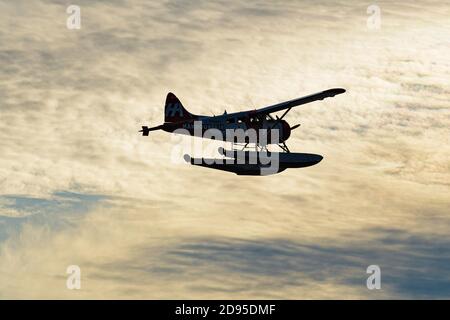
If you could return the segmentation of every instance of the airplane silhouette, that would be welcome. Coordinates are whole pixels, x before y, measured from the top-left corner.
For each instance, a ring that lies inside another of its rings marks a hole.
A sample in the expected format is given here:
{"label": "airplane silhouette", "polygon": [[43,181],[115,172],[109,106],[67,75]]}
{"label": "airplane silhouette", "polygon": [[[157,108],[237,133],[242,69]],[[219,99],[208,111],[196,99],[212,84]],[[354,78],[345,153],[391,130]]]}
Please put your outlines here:
{"label": "airplane silhouette", "polygon": [[[300,123],[291,127],[284,118],[292,108],[298,106],[338,95],[347,92],[341,88],[334,88],[303,97],[258,109],[231,113],[225,112],[221,115],[217,116],[195,115],[186,110],[179,99],[172,92],[167,95],[165,106],[165,118],[163,124],[155,127],[142,126],[141,132],[143,136],[148,136],[150,132],[157,130],[231,142],[244,144],[244,150],[251,143],[255,145],[255,151],[233,150],[218,150],[223,155],[229,158],[227,163],[221,163],[220,159],[195,159],[185,154],[185,160],[193,164],[220,170],[233,172],[239,175],[265,175],[263,171],[271,166],[264,162],[277,158],[277,167],[275,171],[267,174],[271,174],[281,172],[288,168],[295,168],[311,166],[321,161],[323,156],[304,153],[291,153],[286,143],[294,129],[298,128]],[[268,152],[267,147],[271,144],[276,144],[285,152]],[[281,117],[274,117],[270,114],[285,110]],[[215,134],[206,134],[212,130]]]}

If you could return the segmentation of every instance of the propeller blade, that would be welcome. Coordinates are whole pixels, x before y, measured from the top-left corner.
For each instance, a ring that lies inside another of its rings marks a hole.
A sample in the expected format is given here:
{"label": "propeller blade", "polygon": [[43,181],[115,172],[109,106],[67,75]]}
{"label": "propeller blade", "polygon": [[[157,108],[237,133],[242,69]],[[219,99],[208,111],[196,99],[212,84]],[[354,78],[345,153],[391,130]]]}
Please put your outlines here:
{"label": "propeller blade", "polygon": [[295,130],[297,128],[301,126],[301,124],[298,124],[293,126],[292,125],[291,130]]}

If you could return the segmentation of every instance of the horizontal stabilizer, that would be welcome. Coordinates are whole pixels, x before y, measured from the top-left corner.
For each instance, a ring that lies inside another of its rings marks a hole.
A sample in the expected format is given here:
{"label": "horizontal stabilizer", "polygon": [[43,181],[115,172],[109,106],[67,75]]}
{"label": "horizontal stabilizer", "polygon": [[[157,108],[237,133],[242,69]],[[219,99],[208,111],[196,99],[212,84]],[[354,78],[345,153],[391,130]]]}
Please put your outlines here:
{"label": "horizontal stabilizer", "polygon": [[150,131],[154,131],[158,130],[163,129],[163,125],[159,125],[161,126],[157,126],[155,127],[149,128],[146,126],[142,126],[142,129],[138,132],[142,132],[143,137],[144,136],[148,136]]}

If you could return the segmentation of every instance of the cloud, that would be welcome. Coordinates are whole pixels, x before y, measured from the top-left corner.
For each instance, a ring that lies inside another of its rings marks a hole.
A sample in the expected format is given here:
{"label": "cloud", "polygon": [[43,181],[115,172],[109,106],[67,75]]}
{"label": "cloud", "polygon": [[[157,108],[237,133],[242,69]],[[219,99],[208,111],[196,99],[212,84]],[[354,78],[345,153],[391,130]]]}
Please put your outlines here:
{"label": "cloud", "polygon": [[[398,4],[381,2],[381,30],[367,30],[367,7],[356,1],[302,1],[294,3],[255,1],[168,1],[157,3],[142,1],[79,1],[82,11],[82,30],[72,31],[65,28],[67,1],[0,2],[0,139],[0,239],[0,291],[3,297],[187,297],[201,297],[206,292],[229,298],[235,291],[250,299],[253,293],[239,283],[240,276],[249,279],[247,255],[270,254],[252,278],[261,295],[269,296],[277,281],[286,285],[277,287],[276,297],[340,297],[370,297],[370,293],[344,269],[355,271],[371,256],[365,252],[389,238],[397,245],[386,253],[375,250],[384,261],[397,261],[419,279],[409,287],[397,267],[388,265],[400,278],[387,277],[385,297],[447,297],[447,281],[431,290],[437,279],[447,279],[441,264],[446,258],[432,246],[419,247],[430,238],[444,244],[448,239],[449,144],[448,139],[450,91],[444,86],[450,74],[448,5],[440,1]],[[324,159],[318,166],[264,178],[242,177],[171,163],[172,137],[158,132],[145,139],[137,134],[141,125],[162,123],[164,97],[169,90],[176,93],[190,112],[201,114],[216,114],[260,107],[332,87],[346,87],[346,95],[294,109],[286,118],[291,124],[303,124],[289,140],[291,150],[324,154]],[[79,263],[87,276],[84,291],[76,293],[64,289],[66,265]],[[221,261],[220,250],[227,252],[236,271],[221,269],[205,282],[197,281],[196,262],[205,272]],[[171,280],[174,260],[181,265],[180,273],[192,277],[187,282]],[[340,266],[334,272],[325,265],[315,273],[308,270],[328,259]],[[283,274],[277,262],[290,256],[295,267]],[[213,280],[230,276],[230,286],[213,286]],[[345,240],[349,234],[362,235],[368,244]],[[135,279],[142,274],[144,286],[155,282],[154,295]],[[439,266],[414,268],[418,264],[437,260]],[[278,274],[266,281],[263,273],[271,268]],[[298,273],[303,285],[287,285]],[[70,219],[70,228],[51,228]],[[131,260],[139,270],[125,271]],[[402,254],[403,250],[413,250],[421,256]],[[232,245],[242,251],[230,254]]]}
{"label": "cloud", "polygon": [[[231,292],[238,296],[264,298],[272,297],[283,298],[282,292],[288,291],[292,294],[291,298],[333,298],[335,293],[333,287],[353,286],[361,289],[354,292],[378,298],[383,297],[433,298],[450,296],[450,279],[446,270],[450,257],[447,253],[448,241],[430,236],[412,235],[399,229],[361,230],[361,234],[369,234],[370,240],[362,243],[357,239],[359,233],[346,235],[345,243],[330,242],[326,240],[316,243],[304,243],[290,239],[260,239],[254,240],[232,239],[187,239],[173,248],[167,250],[156,265],[140,258],[148,253],[145,247],[138,251],[137,259],[108,265],[115,271],[119,268],[124,272],[131,270],[139,271],[141,278],[148,278],[147,274],[158,274],[169,282],[182,281],[188,282],[193,291],[200,295],[212,294],[220,298]],[[368,262],[381,266],[383,283],[387,285],[381,293],[363,292],[365,281],[368,276],[365,272]],[[311,286],[315,282],[329,288],[321,293],[315,292],[311,296],[298,288]],[[440,278],[429,277],[430,274],[442,274]],[[108,266],[102,270],[108,271]]]}
{"label": "cloud", "polygon": [[0,242],[21,234],[25,228],[31,226],[44,227],[53,230],[59,230],[72,226],[80,221],[83,217],[83,215],[89,213],[96,205],[105,201],[107,197],[96,195],[87,195],[68,192],[56,192],[49,198],[35,198],[27,196],[7,195],[0,196]]}

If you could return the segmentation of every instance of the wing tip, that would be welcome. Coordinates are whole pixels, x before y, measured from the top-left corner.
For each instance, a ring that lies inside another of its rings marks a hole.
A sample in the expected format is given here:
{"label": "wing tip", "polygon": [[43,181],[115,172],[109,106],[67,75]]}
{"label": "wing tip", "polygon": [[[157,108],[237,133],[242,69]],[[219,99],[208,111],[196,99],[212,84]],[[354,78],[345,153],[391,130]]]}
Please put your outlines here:
{"label": "wing tip", "polygon": [[327,90],[331,95],[332,93],[332,96],[339,95],[337,94],[342,94],[346,92],[346,89],[342,88],[335,88]]}

